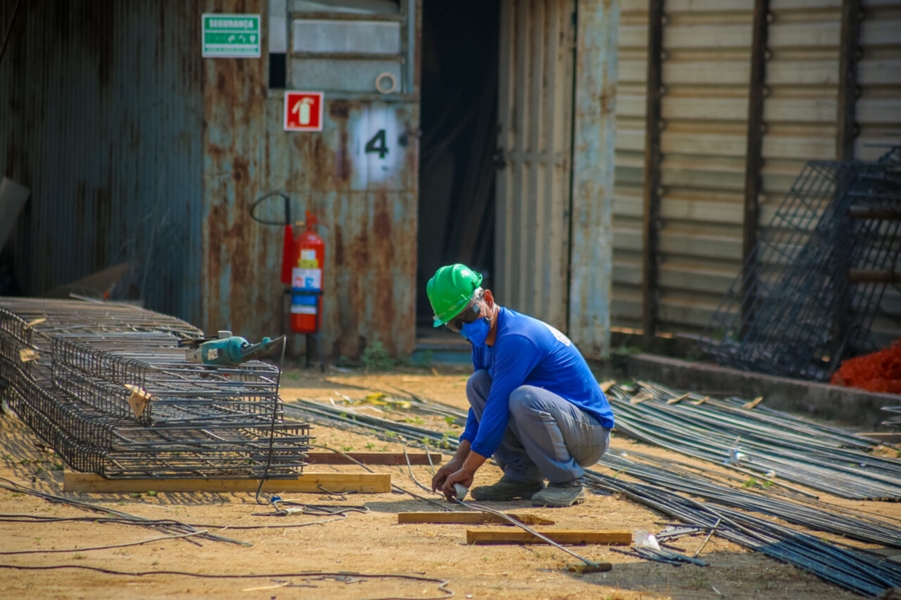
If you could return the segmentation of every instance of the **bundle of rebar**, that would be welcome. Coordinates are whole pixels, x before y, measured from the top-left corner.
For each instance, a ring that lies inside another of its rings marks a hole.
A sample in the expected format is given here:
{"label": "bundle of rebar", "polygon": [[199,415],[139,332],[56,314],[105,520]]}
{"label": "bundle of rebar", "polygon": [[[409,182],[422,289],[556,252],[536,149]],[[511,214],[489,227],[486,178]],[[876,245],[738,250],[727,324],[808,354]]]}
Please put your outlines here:
{"label": "bundle of rebar", "polygon": [[167,478],[180,477],[235,478],[291,477],[302,471],[311,439],[308,423],[286,423],[279,393],[280,368],[255,360],[236,366],[213,366],[190,363],[179,341],[203,339],[202,331],[181,320],[126,304],[11,298],[0,298],[0,378],[5,385],[0,391],[7,404],[74,470],[97,473],[108,478]]}
{"label": "bundle of rebar", "polygon": [[[636,452],[625,453],[611,450],[598,463],[616,472],[614,477],[589,469],[584,479],[587,487],[598,491],[615,492],[695,527],[711,530],[735,543],[812,573],[825,580],[862,595],[874,596],[886,589],[901,585],[901,566],[871,551],[846,547],[749,513],[760,513],[814,531],[820,531],[887,547],[901,547],[901,526],[883,516],[876,516],[823,502],[802,490],[755,482],[742,477],[726,475],[671,459],[663,459]],[[438,431],[355,412],[352,407],[334,406],[302,400],[286,406],[286,410],[308,419],[346,428],[366,428],[386,440],[397,441],[399,435],[441,448],[456,449],[457,442]],[[746,423],[766,432],[768,428],[799,438],[822,437],[824,446],[856,448],[857,453],[873,446],[873,442],[838,429],[814,424],[758,405],[752,410],[735,408],[740,402],[706,401],[685,406],[715,412],[721,409],[726,421],[735,418],[733,410],[742,410],[749,415]],[[666,404],[666,388],[647,384],[627,392],[625,387],[614,389],[611,395],[624,394],[639,405]],[[465,418],[465,411],[419,399],[413,406],[424,414],[438,414]],[[672,393],[670,400],[677,398],[692,403],[702,398]],[[622,421],[619,402],[615,400],[618,432]],[[663,396],[657,399],[648,398],[648,388]],[[884,461],[890,465],[901,466],[900,461]]]}
{"label": "bundle of rebar", "polygon": [[727,291],[702,337],[701,346],[721,364],[750,371],[816,380],[827,380],[844,359],[878,349],[883,343],[875,343],[871,334],[872,323],[880,310],[886,286],[901,278],[901,243],[901,162],[897,148],[876,162],[846,161],[814,161],[808,162],[743,265],[742,272]]}
{"label": "bundle of rebar", "polygon": [[657,384],[637,382],[635,388],[609,387],[607,394],[616,414],[617,430],[635,439],[705,461],[723,465],[738,472],[762,479],[793,482],[849,499],[901,500],[901,462],[880,457],[865,451],[879,444],[871,440],[805,421],[761,407],[751,410],[743,408],[742,399],[715,400],[696,394],[680,394]]}

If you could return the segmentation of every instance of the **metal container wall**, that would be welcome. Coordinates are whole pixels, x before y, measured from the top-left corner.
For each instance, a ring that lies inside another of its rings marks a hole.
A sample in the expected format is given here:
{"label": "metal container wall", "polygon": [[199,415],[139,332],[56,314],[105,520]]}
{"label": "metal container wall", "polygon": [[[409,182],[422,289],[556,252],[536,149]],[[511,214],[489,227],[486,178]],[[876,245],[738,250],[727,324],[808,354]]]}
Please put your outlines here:
{"label": "metal container wall", "polygon": [[[661,332],[697,332],[709,322],[711,313],[739,271],[742,258],[742,233],[753,0],[713,2],[665,1],[665,10],[662,114],[661,217],[658,327]],[[759,235],[764,236],[774,212],[807,160],[835,158],[842,0],[771,0],[766,84],[769,94],[764,101],[763,190],[760,199]],[[622,0],[620,25],[616,149],[616,189],[614,201],[613,327],[642,328],[643,171],[648,1]],[[867,144],[896,140],[901,129],[901,7],[888,0],[865,1],[860,38],[862,53],[857,72],[861,94],[855,108],[861,134],[856,143],[856,158],[873,159],[885,150]],[[895,319],[878,319],[875,327],[885,341],[901,332]],[[882,308],[890,315],[901,315],[901,295],[890,287]]]}
{"label": "metal container wall", "polygon": [[613,257],[610,319],[613,326],[627,328],[640,328],[642,319],[642,234],[647,61],[648,0],[620,0],[615,137],[615,184],[612,209],[613,215]]}
{"label": "metal container wall", "polygon": [[573,52],[575,26],[571,16],[576,7],[573,0],[524,1],[504,0],[501,4],[499,107],[498,147],[503,150],[505,166],[497,172],[497,207],[495,253],[496,268],[495,289],[501,304],[533,316],[565,331],[567,326],[570,218],[569,212],[572,133]]}
{"label": "metal container wall", "polygon": [[[856,121],[860,128],[860,134],[855,143],[855,157],[866,160],[873,160],[886,151],[885,143],[901,143],[901,3],[890,0],[863,0],[864,17],[861,27],[859,44],[862,50],[857,72],[860,95],[856,105]],[[888,285],[881,306],[886,315],[878,316],[873,326],[873,342],[876,347],[883,347],[901,335],[901,289],[896,285]],[[901,267],[896,263],[896,271]]]}
{"label": "metal container wall", "polygon": [[[207,123],[204,135],[204,263],[203,267],[204,327],[210,331],[226,327],[252,337],[280,333],[283,303],[280,279],[282,228],[262,226],[251,219],[248,206],[257,198],[270,191],[284,191],[293,199],[294,218],[302,220],[304,208],[317,214],[324,227],[319,232],[326,244],[323,310],[323,338],[327,357],[357,357],[366,345],[381,341],[388,353],[404,355],[413,351],[415,331],[415,295],[418,145],[418,96],[399,96],[393,101],[326,92],[322,132],[283,132],[283,93],[267,89],[268,64],[265,58],[257,61],[228,59],[207,60],[204,65],[205,78],[204,101]],[[265,13],[264,2],[223,1],[207,2],[207,12]],[[389,152],[384,158],[365,151],[366,144],[379,129],[385,129]],[[275,201],[269,218],[280,219],[281,203]]]}
{"label": "metal container wall", "polygon": [[[0,162],[5,174],[31,189],[31,196],[11,238],[16,276],[26,293],[37,295],[123,261],[132,261],[142,272],[133,283],[142,288],[146,306],[198,323],[200,316],[200,278],[201,136],[202,120],[198,4],[174,0],[147,2],[139,0],[75,0],[68,2],[22,2],[0,68]],[[0,19],[5,31],[15,2],[2,2]]]}

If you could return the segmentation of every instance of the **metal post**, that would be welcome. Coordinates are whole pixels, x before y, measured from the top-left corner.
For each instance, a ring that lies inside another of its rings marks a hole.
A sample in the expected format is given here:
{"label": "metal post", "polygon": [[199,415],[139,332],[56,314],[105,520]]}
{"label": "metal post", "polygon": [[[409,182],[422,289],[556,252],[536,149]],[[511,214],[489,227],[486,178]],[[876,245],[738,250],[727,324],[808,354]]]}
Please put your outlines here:
{"label": "metal post", "polygon": [[572,160],[570,257],[568,319],[569,336],[585,356],[599,358],[609,355],[613,244],[612,203],[614,186],[615,122],[617,67],[617,47],[619,23],[619,0],[579,0],[577,6],[575,91],[573,105],[573,156]]}
{"label": "metal post", "polygon": [[645,336],[649,340],[656,334],[658,294],[658,252],[660,197],[660,176],[661,154],[660,148],[661,130],[662,66],[663,0],[649,0],[648,45],[646,103],[645,157],[644,166],[644,199],[643,222],[644,239],[643,250],[643,319]]}
{"label": "metal post", "polygon": [[857,127],[855,121],[855,112],[857,96],[857,66],[859,50],[858,46],[861,21],[861,13],[860,0],[843,0],[842,7],[841,39],[839,73],[838,106],[838,115],[836,141],[836,160],[854,160],[854,142],[857,135]]}
{"label": "metal post", "polygon": [[754,303],[751,297],[756,284],[756,259],[753,255],[757,244],[759,217],[759,197],[762,190],[762,170],[763,166],[762,147],[765,125],[763,118],[764,102],[767,90],[765,85],[766,73],[768,27],[769,23],[769,0],[755,0],[753,18],[753,29],[747,129],[743,231],[743,251],[742,296],[745,300],[742,311],[744,329],[753,319],[751,312]]}

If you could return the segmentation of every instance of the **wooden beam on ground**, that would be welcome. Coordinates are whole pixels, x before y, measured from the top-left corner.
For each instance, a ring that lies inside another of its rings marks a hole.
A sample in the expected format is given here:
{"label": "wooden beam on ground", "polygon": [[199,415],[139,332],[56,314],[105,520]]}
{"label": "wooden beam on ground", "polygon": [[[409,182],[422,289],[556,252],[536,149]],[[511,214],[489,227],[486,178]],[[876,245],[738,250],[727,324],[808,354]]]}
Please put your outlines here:
{"label": "wooden beam on ground", "polygon": [[875,441],[879,441],[880,443],[893,445],[896,444],[901,444],[901,432],[874,432],[872,433],[860,433],[856,435],[862,436]]}
{"label": "wooden beam on ground", "polygon": [[[363,464],[372,465],[407,465],[407,459],[403,453],[391,452],[348,452],[342,454],[327,452],[313,452],[307,453],[307,459],[310,464],[351,465],[356,464],[347,458],[344,454]],[[432,464],[438,464],[442,462],[443,456],[437,453],[408,453],[410,465],[429,465],[429,457]]]}
{"label": "wooden beam on ground", "polygon": [[[64,477],[64,492],[111,493],[178,492],[188,493],[195,492],[255,492],[259,484],[259,480],[241,479],[107,479],[92,473],[65,472]],[[321,493],[325,491],[334,492],[381,493],[391,492],[390,474],[356,473],[352,474],[338,473],[306,473],[291,479],[272,479],[265,482],[262,488],[263,492],[300,492]]]}
{"label": "wooden beam on ground", "polygon": [[854,283],[901,283],[901,271],[881,271],[857,269],[851,269],[849,277],[850,281]]}
{"label": "wooden beam on ground", "polygon": [[[398,516],[398,524],[480,524],[484,523],[501,524],[510,524],[498,515],[480,512],[400,512]],[[554,525],[555,521],[528,514],[511,514],[506,515],[526,525]]]}
{"label": "wooden beam on ground", "polygon": [[647,62],[646,107],[643,207],[643,281],[642,285],[644,334],[649,341],[653,339],[657,326],[659,241],[661,190],[661,136],[663,124],[661,116],[661,104],[664,91],[662,77],[664,11],[663,0],[649,0],[648,47]]}
{"label": "wooden beam on ground", "polygon": [[[632,533],[628,531],[602,531],[580,530],[558,530],[556,531],[541,531],[541,533],[558,544],[588,544],[627,545],[632,543]],[[544,540],[526,531],[510,529],[482,529],[478,530],[467,530],[467,543],[472,544],[545,544]]]}

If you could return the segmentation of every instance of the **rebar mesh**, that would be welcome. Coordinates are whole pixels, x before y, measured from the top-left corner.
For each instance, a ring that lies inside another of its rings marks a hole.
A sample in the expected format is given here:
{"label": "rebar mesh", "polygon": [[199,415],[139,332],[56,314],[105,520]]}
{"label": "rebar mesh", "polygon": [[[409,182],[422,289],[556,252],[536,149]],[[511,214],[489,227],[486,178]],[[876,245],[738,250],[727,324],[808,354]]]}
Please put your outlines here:
{"label": "rebar mesh", "polygon": [[734,281],[715,312],[700,342],[703,350],[713,355],[720,364],[769,374],[817,380],[827,379],[845,358],[876,349],[870,340],[870,329],[880,307],[887,284],[901,269],[898,256],[901,249],[901,155],[895,148],[875,163],[852,161],[811,161],[805,166],[744,265],[741,275]]}
{"label": "rebar mesh", "polygon": [[[203,332],[175,318],[123,304],[0,298],[0,376],[7,385],[0,393],[18,415],[75,470],[94,472],[110,478],[147,477],[192,477],[249,478],[294,476],[302,471],[311,439],[308,423],[285,423],[282,402],[278,394],[280,370],[257,360],[237,366],[210,367],[187,362],[180,340],[201,338]],[[132,405],[129,401],[136,393],[147,402]]]}

